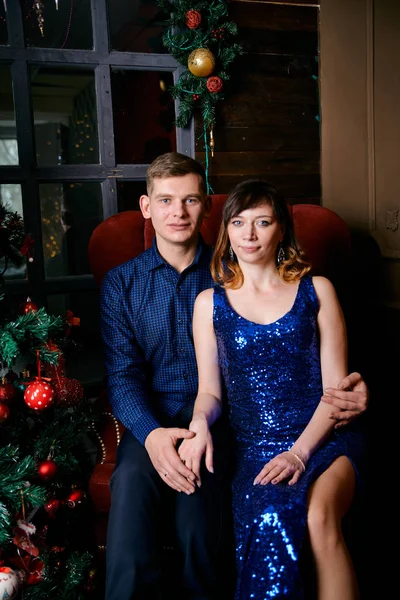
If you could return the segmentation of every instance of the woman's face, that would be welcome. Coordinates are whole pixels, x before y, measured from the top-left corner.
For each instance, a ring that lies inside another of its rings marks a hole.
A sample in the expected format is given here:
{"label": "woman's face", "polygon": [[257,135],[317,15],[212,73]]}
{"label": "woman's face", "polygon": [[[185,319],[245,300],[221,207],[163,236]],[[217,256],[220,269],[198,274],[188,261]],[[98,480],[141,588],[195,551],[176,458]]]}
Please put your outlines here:
{"label": "woman's face", "polygon": [[278,222],[271,204],[267,203],[263,203],[255,207],[244,210],[237,215],[231,218],[227,228],[231,246],[237,257],[240,262],[256,264],[265,264],[272,260],[275,264],[277,247],[279,243],[283,238],[283,231],[281,226]]}

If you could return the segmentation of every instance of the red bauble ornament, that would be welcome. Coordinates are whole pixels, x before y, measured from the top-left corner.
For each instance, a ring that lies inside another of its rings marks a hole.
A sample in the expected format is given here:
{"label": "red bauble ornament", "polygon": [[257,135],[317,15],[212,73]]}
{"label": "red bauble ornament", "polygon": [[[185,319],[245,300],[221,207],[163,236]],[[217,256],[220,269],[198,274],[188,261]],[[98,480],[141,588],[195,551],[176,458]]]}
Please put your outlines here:
{"label": "red bauble ornament", "polygon": [[11,402],[16,395],[17,391],[13,384],[5,382],[0,384],[0,402],[6,403],[6,404]]}
{"label": "red bauble ornament", "polygon": [[61,404],[65,406],[74,406],[83,398],[84,394],[84,390],[80,382],[76,379],[70,379],[66,377],[58,377],[53,383],[54,390],[56,395],[56,400],[57,404]]}
{"label": "red bauble ornament", "polygon": [[188,28],[192,29],[196,29],[200,24],[202,20],[201,14],[199,11],[195,10],[190,10],[186,12],[186,24]]}
{"label": "red bauble ornament", "polygon": [[86,499],[86,494],[84,491],[79,489],[74,489],[68,496],[66,500],[67,500],[67,506],[70,508],[75,508],[82,505]]}
{"label": "red bauble ornament", "polygon": [[46,481],[54,477],[57,472],[58,469],[57,464],[52,460],[48,459],[46,460],[41,462],[38,467],[38,474],[41,479],[45,481]]}
{"label": "red bauble ornament", "polygon": [[51,498],[53,499],[48,500],[44,506],[45,511],[48,513],[51,518],[55,518],[55,514],[59,509],[61,504],[60,500],[56,498]]}
{"label": "red bauble ornament", "polygon": [[19,308],[20,315],[21,314],[26,314],[30,312],[36,312],[38,311],[38,307],[36,303],[32,301],[30,297],[27,297],[26,301],[21,304]]}
{"label": "red bauble ornament", "polygon": [[0,423],[5,421],[8,419],[10,412],[10,410],[8,406],[4,403],[0,402]]}
{"label": "red bauble ornament", "polygon": [[31,383],[26,389],[24,395],[24,400],[28,407],[34,410],[39,411],[43,410],[49,407],[52,403],[54,399],[54,391],[49,384],[42,380],[38,379],[37,381]]}
{"label": "red bauble ornament", "polygon": [[221,78],[217,76],[212,76],[207,79],[206,86],[209,92],[212,93],[219,93],[223,88],[223,82]]}

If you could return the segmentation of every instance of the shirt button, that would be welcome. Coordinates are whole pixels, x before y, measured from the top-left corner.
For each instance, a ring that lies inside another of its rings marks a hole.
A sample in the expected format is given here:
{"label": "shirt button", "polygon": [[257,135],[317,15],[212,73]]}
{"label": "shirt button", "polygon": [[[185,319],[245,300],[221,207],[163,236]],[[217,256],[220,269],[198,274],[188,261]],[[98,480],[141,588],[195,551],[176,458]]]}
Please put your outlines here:
{"label": "shirt button", "polygon": [[181,353],[184,353],[185,352],[185,348],[181,347],[180,350]]}
{"label": "shirt button", "polygon": [[183,378],[186,379],[188,378],[188,374],[187,373],[183,373]]}
{"label": "shirt button", "polygon": [[180,324],[184,321],[182,319],[178,319],[177,323],[178,321],[178,324]]}

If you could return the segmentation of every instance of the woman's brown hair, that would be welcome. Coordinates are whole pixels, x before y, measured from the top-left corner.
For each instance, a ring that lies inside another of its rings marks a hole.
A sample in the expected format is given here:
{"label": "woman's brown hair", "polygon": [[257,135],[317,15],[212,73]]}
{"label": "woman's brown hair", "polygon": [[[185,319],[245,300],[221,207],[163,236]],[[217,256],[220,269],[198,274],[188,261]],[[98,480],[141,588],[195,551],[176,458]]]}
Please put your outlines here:
{"label": "woman's brown hair", "polygon": [[285,257],[277,266],[281,279],[286,282],[298,280],[311,270],[311,265],[307,260],[303,251],[299,248],[294,231],[293,222],[289,212],[288,206],[282,195],[269,183],[260,179],[243,181],[235,187],[229,195],[223,207],[222,219],[211,265],[211,273],[215,282],[227,288],[238,289],[243,285],[243,274],[235,257],[230,256],[230,246],[228,234],[228,226],[231,220],[245,210],[269,203],[273,210],[278,222],[281,226],[284,233],[281,245]]}

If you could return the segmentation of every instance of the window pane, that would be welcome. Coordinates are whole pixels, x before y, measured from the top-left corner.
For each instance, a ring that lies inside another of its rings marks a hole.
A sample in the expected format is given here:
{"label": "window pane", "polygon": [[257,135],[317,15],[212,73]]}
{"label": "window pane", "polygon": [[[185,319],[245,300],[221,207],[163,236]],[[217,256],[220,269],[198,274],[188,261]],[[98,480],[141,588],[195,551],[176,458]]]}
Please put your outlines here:
{"label": "window pane", "polygon": [[0,45],[7,45],[8,43],[8,37],[7,24],[6,17],[5,6],[3,2],[1,2],[0,5]]}
{"label": "window pane", "polygon": [[174,103],[168,91],[169,86],[173,84],[172,74],[168,72],[120,70],[112,69],[111,75],[116,161],[120,164],[147,164],[162,153],[176,150],[175,114]]}
{"label": "window pane", "polygon": [[165,19],[157,5],[157,0],[138,0],[134,2],[125,2],[121,11],[121,3],[118,10],[116,6],[115,0],[107,0],[109,9],[108,14],[111,46],[112,50],[149,53],[167,53],[167,49],[162,45],[162,36],[166,28]]}
{"label": "window pane", "polygon": [[139,201],[140,196],[147,193],[145,181],[119,181],[117,183],[117,192],[118,212],[121,212],[129,210],[140,210]]}
{"label": "window pane", "polygon": [[[18,184],[11,183],[9,184],[0,184],[0,203],[11,211],[20,213],[19,215],[23,216],[22,201],[21,186]],[[7,268],[4,274],[4,279],[22,279],[26,278],[26,261],[25,258],[20,268],[9,262],[8,263]],[[0,255],[0,273],[4,270],[6,263],[4,257]]]}
{"label": "window pane", "polygon": [[10,68],[2,64],[0,67],[0,165],[17,165],[19,164],[15,117],[14,109],[13,92]]}
{"label": "window pane", "polygon": [[99,302],[98,291],[83,293],[59,294],[48,296],[47,307],[49,314],[65,317],[67,310],[71,310],[75,317],[80,318],[80,325],[71,328],[68,340],[72,342],[64,351],[66,362],[66,373],[68,377],[78,379],[83,385],[88,386],[99,384],[104,376],[102,342],[100,334]]}
{"label": "window pane", "polygon": [[33,101],[37,165],[53,166],[63,164],[97,164],[99,160],[95,86],[93,71],[63,68],[43,68],[31,67],[31,73],[32,103]]}
{"label": "window pane", "polygon": [[100,183],[90,182],[86,183],[46,183],[39,186],[41,209],[43,244],[45,271],[47,277],[90,274],[87,251],[90,236],[94,228],[103,220],[101,187]]}
{"label": "window pane", "polygon": [[[34,3],[29,1],[21,2],[22,6],[25,40],[27,46],[64,49],[93,49],[93,40],[91,19],[90,0],[43,0],[35,4],[39,4],[39,10],[35,12]],[[42,18],[42,33],[39,25]]]}

